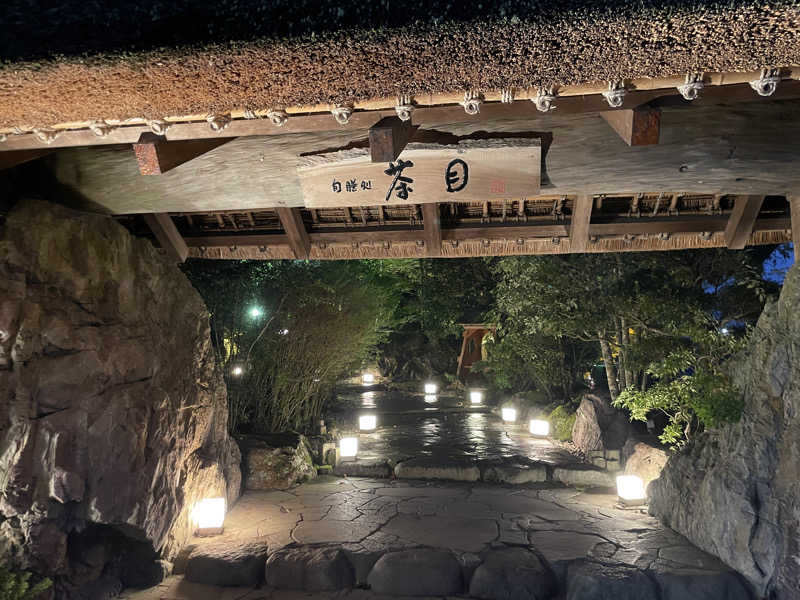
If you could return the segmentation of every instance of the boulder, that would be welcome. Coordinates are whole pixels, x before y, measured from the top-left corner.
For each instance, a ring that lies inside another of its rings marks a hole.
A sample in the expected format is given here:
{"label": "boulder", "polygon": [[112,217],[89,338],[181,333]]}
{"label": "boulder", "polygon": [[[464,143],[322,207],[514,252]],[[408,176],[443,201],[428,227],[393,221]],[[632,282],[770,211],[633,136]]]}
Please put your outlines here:
{"label": "boulder", "polygon": [[387,553],[378,560],[368,578],[368,583],[375,593],[384,595],[407,596],[452,596],[462,592],[463,588],[460,562],[449,550],[420,548],[404,551]]}
{"label": "boulder", "polygon": [[787,275],[779,301],[767,307],[760,318],[747,351],[738,358],[732,372],[743,394],[744,408],[740,421],[697,436],[683,451],[670,457],[659,478],[651,483],[648,490],[650,511],[668,525],[684,535],[693,543],[742,573],[754,587],[757,595],[781,600],[797,597],[797,583],[800,579],[800,459],[800,350],[797,341],[800,337],[800,269],[795,265]]}
{"label": "boulder", "polygon": [[220,586],[251,586],[259,584],[262,580],[264,575],[264,564],[267,558],[268,550],[267,544],[259,542],[239,543],[232,541],[227,541],[196,546],[188,556],[185,567],[185,578],[190,581],[204,584]]}
{"label": "boulder", "polygon": [[569,565],[567,572],[567,579],[566,600],[660,600],[659,590],[648,576],[639,569],[619,564],[604,564],[592,561],[577,561]]}
{"label": "boulder", "polygon": [[[190,513],[198,501],[207,497],[225,497],[231,505],[240,494],[239,450],[227,433],[228,412],[225,383],[217,366],[211,342],[207,308],[186,277],[147,240],[135,238],[110,217],[80,213],[41,201],[20,201],[8,215],[0,235],[0,560],[56,578],[65,589],[73,585],[67,581],[86,557],[79,550],[88,535],[118,547],[117,536],[145,543],[151,555],[158,551],[163,559],[171,559],[193,532]],[[109,552],[104,561],[129,560]],[[102,565],[94,565],[92,573],[102,572]]]}
{"label": "boulder", "polygon": [[553,470],[553,480],[572,487],[599,488],[611,488],[616,486],[615,477],[608,471],[589,465],[576,465],[567,467],[558,467]]}
{"label": "boulder", "polygon": [[612,407],[609,398],[593,394],[585,394],[576,413],[575,423],[572,430],[572,441],[579,450],[585,454],[596,450],[621,449],[624,445],[629,434],[630,424],[626,414]]}
{"label": "boulder", "polygon": [[297,484],[314,478],[317,474],[304,436],[292,433],[261,436],[249,436],[242,438],[240,442],[245,459],[245,489],[250,490],[285,490]]}
{"label": "boulder", "polygon": [[379,478],[390,478],[393,473],[392,467],[387,460],[375,460],[371,461],[357,460],[352,461],[340,461],[333,469],[334,474],[340,476],[358,477]]}
{"label": "boulder", "polygon": [[553,574],[532,552],[524,548],[512,547],[492,550],[487,553],[482,564],[476,569],[471,581],[469,591],[470,596],[486,600],[517,600],[532,599],[537,600],[550,598],[556,587]]}
{"label": "boulder", "polygon": [[667,450],[647,443],[630,438],[626,443],[622,454],[627,457],[625,463],[624,474],[639,476],[643,481],[646,489],[650,482],[658,478],[667,462],[669,456]]}
{"label": "boulder", "polygon": [[506,483],[514,485],[543,482],[548,480],[548,470],[546,464],[530,460],[525,457],[514,457],[513,459],[486,461],[480,463],[481,481],[496,483]]}
{"label": "boulder", "polygon": [[308,592],[335,591],[352,588],[355,582],[353,569],[342,548],[331,546],[305,546],[301,547],[285,548],[270,555],[266,563],[266,584],[274,588],[304,590]]}

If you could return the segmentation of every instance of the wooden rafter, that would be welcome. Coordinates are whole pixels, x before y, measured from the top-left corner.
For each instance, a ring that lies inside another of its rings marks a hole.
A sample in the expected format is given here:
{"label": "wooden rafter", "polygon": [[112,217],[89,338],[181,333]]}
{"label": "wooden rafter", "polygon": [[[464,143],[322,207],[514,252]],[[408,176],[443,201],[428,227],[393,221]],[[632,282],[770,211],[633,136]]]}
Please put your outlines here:
{"label": "wooden rafter", "polygon": [[591,196],[581,195],[574,200],[570,222],[570,248],[571,252],[576,253],[585,252],[589,243],[590,223],[594,201]]}
{"label": "wooden rafter", "polygon": [[744,249],[752,232],[763,202],[765,196],[739,196],[735,199],[733,210],[728,220],[725,230],[725,237],[728,249]]}
{"label": "wooden rafter", "polygon": [[278,207],[276,211],[286,234],[287,239],[295,258],[304,260],[308,259],[311,244],[309,235],[302,218],[301,210],[298,208]]}
{"label": "wooden rafter", "polygon": [[171,217],[166,213],[153,213],[144,215],[145,221],[153,233],[162,248],[173,261],[180,263],[184,263],[188,255],[188,248],[186,243],[178,231]]}
{"label": "wooden rafter", "polygon": [[628,146],[642,146],[658,144],[660,133],[661,110],[654,108],[642,106],[630,109],[620,109],[612,111],[605,111],[600,114]]}
{"label": "wooden rafter", "polygon": [[0,152],[0,171],[11,168],[24,163],[46,156],[53,151],[49,149],[35,149],[31,150],[25,150],[6,152]]}
{"label": "wooden rafter", "polygon": [[441,256],[442,236],[441,222],[439,204],[437,203],[427,203],[422,205],[423,222],[424,230],[424,240],[427,256],[432,257],[436,257]]}
{"label": "wooden rafter", "polygon": [[416,128],[412,126],[411,121],[402,121],[396,116],[390,116],[382,119],[370,128],[369,133],[370,154],[372,162],[390,162],[397,158],[413,135]]}

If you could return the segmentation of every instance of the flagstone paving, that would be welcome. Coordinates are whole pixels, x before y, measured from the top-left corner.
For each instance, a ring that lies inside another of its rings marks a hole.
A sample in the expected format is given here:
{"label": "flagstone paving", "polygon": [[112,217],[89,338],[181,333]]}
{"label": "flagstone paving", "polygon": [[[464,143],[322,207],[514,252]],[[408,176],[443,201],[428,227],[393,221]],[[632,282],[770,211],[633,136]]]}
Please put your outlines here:
{"label": "flagstone paving", "polygon": [[[462,595],[489,599],[526,597],[537,598],[564,597],[575,600],[595,598],[673,600],[681,598],[748,599],[752,597],[744,581],[722,563],[699,550],[640,509],[621,508],[610,494],[534,484],[516,487],[474,483],[406,481],[324,477],[286,492],[247,492],[229,513],[222,536],[199,539],[176,564],[177,572],[205,553],[214,556],[215,548],[251,548],[258,543],[268,546],[265,587],[262,576],[231,598],[293,598],[291,590],[300,590],[321,598],[367,598],[377,595]],[[135,600],[229,597],[217,588],[199,587],[179,578],[171,578],[158,588],[125,594]],[[227,554],[220,561],[227,575],[238,566]]]}

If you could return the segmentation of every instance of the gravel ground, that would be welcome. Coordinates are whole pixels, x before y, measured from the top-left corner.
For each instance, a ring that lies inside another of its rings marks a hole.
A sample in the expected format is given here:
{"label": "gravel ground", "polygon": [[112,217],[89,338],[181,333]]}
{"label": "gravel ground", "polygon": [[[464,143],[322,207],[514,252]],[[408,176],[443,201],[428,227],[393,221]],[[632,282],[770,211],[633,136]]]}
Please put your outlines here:
{"label": "gravel ground", "polygon": [[402,3],[351,1],[319,5],[311,0],[259,2],[160,2],[145,0],[133,5],[68,0],[49,10],[29,1],[13,0],[0,8],[0,59],[0,126],[43,126],[66,121],[175,115],[353,101],[406,93],[458,92],[465,89],[488,90],[607,81],[612,79],[677,75],[691,71],[750,71],[766,66],[800,65],[800,1],[782,0],[767,4],[759,0],[732,0],[727,2],[574,0],[486,3],[466,12],[462,3],[411,1]]}

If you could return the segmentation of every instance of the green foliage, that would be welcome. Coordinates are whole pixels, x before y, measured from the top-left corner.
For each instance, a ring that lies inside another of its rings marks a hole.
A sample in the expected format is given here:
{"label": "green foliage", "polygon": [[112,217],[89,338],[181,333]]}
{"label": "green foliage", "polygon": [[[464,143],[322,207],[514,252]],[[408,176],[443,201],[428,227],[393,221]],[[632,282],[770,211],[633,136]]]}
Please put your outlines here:
{"label": "green foliage", "polygon": [[47,590],[51,587],[52,583],[50,579],[44,579],[33,585],[30,584],[31,572],[16,572],[12,571],[6,566],[0,564],[0,600],[33,600],[39,595]]}
{"label": "green foliage", "polygon": [[668,417],[668,423],[660,437],[662,443],[675,447],[681,447],[696,429],[703,427],[715,427],[726,422],[735,422],[741,417],[742,395],[735,387],[725,367],[727,359],[745,346],[748,337],[725,334],[709,329],[694,336],[691,342],[684,340],[682,345],[673,349],[660,360],[648,364],[646,372],[656,379],[656,383],[644,391],[633,388],[625,389],[615,401],[613,405],[629,410],[632,420],[646,421],[652,412],[659,411]]}
{"label": "green foliage", "polygon": [[[255,263],[239,262],[223,264],[193,263],[188,268],[190,277],[206,301],[212,315],[212,329],[218,361],[225,369],[230,407],[230,426],[233,431],[251,430],[266,432],[290,429],[305,430],[319,417],[336,381],[347,375],[374,356],[375,349],[387,336],[394,319],[397,299],[381,281],[384,274],[370,262],[335,262],[327,263],[297,262]],[[255,317],[248,312],[255,306],[263,313]],[[239,376],[232,372],[236,365],[244,371]]]}
{"label": "green foliage", "polygon": [[559,405],[547,416],[551,426],[551,436],[561,441],[567,441],[571,440],[572,430],[577,417],[576,413],[570,409],[567,405]]}

